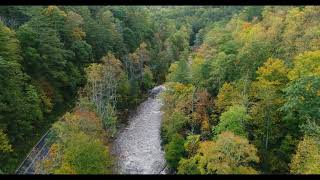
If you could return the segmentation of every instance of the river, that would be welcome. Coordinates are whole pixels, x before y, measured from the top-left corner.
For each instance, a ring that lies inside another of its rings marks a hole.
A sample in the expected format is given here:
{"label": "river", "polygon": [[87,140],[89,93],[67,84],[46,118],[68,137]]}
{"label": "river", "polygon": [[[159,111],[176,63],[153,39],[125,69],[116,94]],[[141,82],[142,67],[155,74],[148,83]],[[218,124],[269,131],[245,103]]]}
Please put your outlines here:
{"label": "river", "polygon": [[158,86],[151,90],[150,97],[145,101],[138,106],[136,111],[130,115],[128,121],[128,125],[122,129],[121,129],[112,145],[112,153],[116,156],[117,162],[117,168],[118,173],[123,174],[165,174],[165,164],[164,153],[161,147],[160,129],[162,117],[162,113],[160,109],[162,105],[161,101],[159,98],[159,93],[164,90],[164,86]]}

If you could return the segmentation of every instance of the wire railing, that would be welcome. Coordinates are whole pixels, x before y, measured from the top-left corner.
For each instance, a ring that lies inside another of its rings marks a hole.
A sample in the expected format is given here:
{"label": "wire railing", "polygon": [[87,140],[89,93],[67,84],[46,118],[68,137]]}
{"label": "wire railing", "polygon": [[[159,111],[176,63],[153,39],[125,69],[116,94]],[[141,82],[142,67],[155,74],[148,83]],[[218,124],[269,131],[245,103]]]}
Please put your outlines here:
{"label": "wire railing", "polygon": [[15,172],[17,174],[34,174],[35,172],[35,163],[40,160],[41,160],[46,157],[49,151],[49,144],[47,140],[48,137],[51,132],[52,132],[50,128],[41,138],[38,142],[31,150],[28,154],[27,156],[22,162]]}

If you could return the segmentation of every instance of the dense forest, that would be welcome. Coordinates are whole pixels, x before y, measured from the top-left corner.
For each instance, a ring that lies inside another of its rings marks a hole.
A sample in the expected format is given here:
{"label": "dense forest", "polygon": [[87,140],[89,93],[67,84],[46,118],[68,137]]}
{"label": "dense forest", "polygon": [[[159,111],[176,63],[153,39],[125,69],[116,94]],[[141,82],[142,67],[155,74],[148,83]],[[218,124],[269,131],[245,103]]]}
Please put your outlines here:
{"label": "dense forest", "polygon": [[50,129],[50,149],[46,159],[37,164],[36,173],[47,174],[106,174],[115,173],[113,169],[116,159],[109,153],[112,141],[121,123],[125,121],[130,111],[146,98],[150,88],[163,83],[167,89],[161,94],[164,112],[161,130],[162,143],[165,153],[165,157],[170,173],[185,174],[247,174],[280,173],[309,174],[320,173],[320,18],[320,8],[315,6],[294,7],[284,6],[219,6],[195,7],[87,6],[0,6],[0,173],[14,173],[18,166],[42,135]]}
{"label": "dense forest", "polygon": [[167,90],[163,96],[165,103],[164,109],[165,113],[162,131],[163,138],[166,150],[166,159],[172,170],[180,174],[193,174],[232,173],[316,173],[320,172],[319,156],[320,151],[319,147],[320,89],[320,64],[319,7],[251,7],[245,9],[226,21],[219,21],[205,27],[197,34],[201,43],[189,54],[188,58],[183,57],[171,65],[167,79]]}

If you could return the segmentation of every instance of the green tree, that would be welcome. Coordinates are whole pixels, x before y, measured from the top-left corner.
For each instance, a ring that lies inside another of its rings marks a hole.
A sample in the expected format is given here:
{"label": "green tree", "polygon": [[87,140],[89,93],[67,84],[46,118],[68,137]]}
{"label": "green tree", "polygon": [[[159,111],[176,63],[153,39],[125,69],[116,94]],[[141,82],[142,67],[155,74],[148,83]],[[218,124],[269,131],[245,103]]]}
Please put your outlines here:
{"label": "green tree", "polygon": [[186,125],[188,121],[188,117],[187,117],[182,113],[178,111],[174,111],[168,118],[165,118],[164,122],[163,122],[161,130],[162,130],[162,138],[164,143],[170,142],[171,140],[171,138],[175,137],[175,134],[180,133],[178,134],[182,134]]}
{"label": "green tree", "polygon": [[169,49],[171,52],[173,56],[173,60],[170,62],[178,61],[176,60],[182,59],[181,54],[182,56],[183,52],[188,51],[189,47],[189,34],[188,29],[184,26],[168,38],[168,42],[170,47]]}
{"label": "green tree", "polygon": [[147,90],[153,87],[154,86],[153,75],[149,67],[147,66],[145,66],[143,72],[143,89],[146,90]]}
{"label": "green tree", "polygon": [[179,60],[178,62],[171,65],[169,71],[169,73],[167,77],[167,81],[172,82],[177,82],[185,84],[190,83],[190,77],[189,68],[186,60]]}
{"label": "green tree", "polygon": [[107,116],[103,119],[103,123],[104,123],[106,128],[107,128],[110,135],[112,137],[114,136],[116,132],[117,118],[115,109],[109,104],[107,104],[106,109],[107,109],[106,112]]}
{"label": "green tree", "polygon": [[[78,85],[82,83],[82,79],[79,70],[71,61],[74,56],[74,52],[64,47],[64,40],[61,38],[65,37],[65,32],[66,14],[57,7],[53,6],[49,6],[48,8],[42,9],[41,13],[36,16],[34,16],[17,31],[17,36],[21,42],[22,50],[22,55],[24,59],[23,63],[22,63],[28,74],[37,81],[44,82],[52,87],[53,92],[44,91],[45,96],[49,96],[54,105],[58,104],[62,105],[64,101],[71,98]],[[41,89],[46,89],[43,84],[38,83]],[[67,88],[70,91],[66,91]]]}
{"label": "green tree", "polygon": [[233,71],[234,67],[235,56],[233,55],[227,55],[223,52],[221,52],[216,57],[215,56],[211,62],[210,67],[211,70],[209,80],[207,81],[209,81],[211,85],[210,90],[215,93],[216,95],[218,91],[226,81],[228,81],[227,82],[232,80],[234,75],[232,71]]}
{"label": "green tree", "polygon": [[185,149],[188,154],[189,158],[190,157],[196,154],[197,151],[200,143],[200,135],[190,135],[188,136],[187,136],[184,146]]}
{"label": "green tree", "polygon": [[286,101],[281,109],[286,113],[284,120],[289,124],[292,131],[297,127],[305,123],[309,119],[317,122],[320,117],[319,112],[319,101],[320,77],[319,72],[320,64],[319,51],[315,51],[313,52],[306,52],[295,57],[293,62],[294,66],[288,73],[288,78],[292,81],[290,81],[285,89],[284,89]]}
{"label": "green tree", "polygon": [[70,141],[64,151],[66,151],[62,157],[63,160],[61,168],[54,170],[56,174],[74,173],[75,174],[106,174],[111,173],[111,156],[110,156],[107,148],[98,140],[93,140],[83,134],[73,134],[74,137],[70,137]]}
{"label": "green tree", "polygon": [[246,125],[250,119],[251,118],[246,112],[246,111],[245,107],[241,106],[232,106],[226,112],[222,113],[220,117],[220,121],[218,125],[213,128],[214,133],[217,135],[222,133],[223,132],[228,131],[233,133],[238,136],[244,137],[248,138],[248,134],[246,129]]}
{"label": "green tree", "polygon": [[171,139],[169,143],[165,146],[165,152],[166,150],[165,158],[169,168],[175,171],[177,169],[179,161],[183,157],[185,153],[184,146],[184,140],[182,136],[178,134],[174,134]]}
{"label": "green tree", "polygon": [[29,136],[35,127],[41,125],[42,113],[40,106],[40,99],[35,89],[32,85],[28,84],[30,80],[28,76],[22,72],[22,69],[19,63],[21,60],[19,44],[13,32],[2,24],[0,24],[0,38],[4,40],[7,44],[0,45],[0,82],[1,86],[0,103],[1,110],[0,123],[8,133],[9,138],[11,139],[13,144],[24,139],[26,135]]}
{"label": "green tree", "polygon": [[199,155],[196,155],[195,157],[188,159],[182,158],[179,162],[177,174],[199,174],[201,173],[199,169],[199,162],[201,158]]}

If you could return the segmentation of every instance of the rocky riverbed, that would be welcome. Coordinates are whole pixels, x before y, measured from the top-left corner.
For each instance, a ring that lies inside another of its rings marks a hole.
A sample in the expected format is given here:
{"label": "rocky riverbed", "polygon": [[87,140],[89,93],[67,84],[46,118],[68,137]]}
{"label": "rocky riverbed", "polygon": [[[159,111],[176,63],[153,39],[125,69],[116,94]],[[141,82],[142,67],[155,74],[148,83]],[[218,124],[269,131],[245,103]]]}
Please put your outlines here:
{"label": "rocky riverbed", "polygon": [[112,149],[113,154],[117,157],[117,169],[118,173],[125,174],[165,174],[165,164],[164,153],[161,148],[160,129],[162,116],[162,112],[160,110],[162,104],[159,98],[159,93],[165,88],[162,86],[158,86],[150,91],[150,97],[145,101],[141,104],[137,108],[136,112],[132,113],[128,120],[128,125],[121,130],[118,134],[113,144]]}

